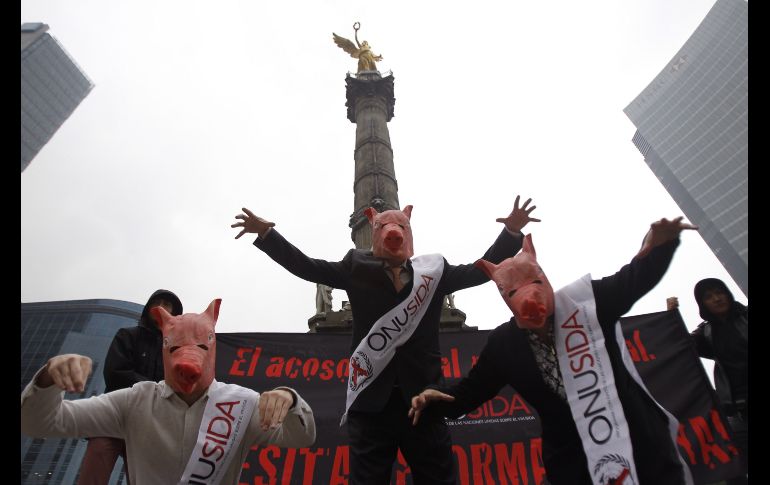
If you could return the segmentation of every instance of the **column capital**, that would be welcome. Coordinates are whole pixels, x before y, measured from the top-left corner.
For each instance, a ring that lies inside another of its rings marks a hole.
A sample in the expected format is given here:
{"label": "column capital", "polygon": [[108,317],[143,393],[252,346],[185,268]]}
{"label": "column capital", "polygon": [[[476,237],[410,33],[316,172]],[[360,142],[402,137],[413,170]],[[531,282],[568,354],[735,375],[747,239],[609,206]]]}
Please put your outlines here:
{"label": "column capital", "polygon": [[394,91],[394,79],[392,73],[388,73],[384,78],[378,71],[363,71],[354,76],[348,73],[346,77],[346,97],[347,117],[352,123],[356,123],[356,104],[360,97],[371,97],[378,96],[384,99],[386,104],[387,114],[386,121],[390,121],[394,115],[394,106],[395,102]]}

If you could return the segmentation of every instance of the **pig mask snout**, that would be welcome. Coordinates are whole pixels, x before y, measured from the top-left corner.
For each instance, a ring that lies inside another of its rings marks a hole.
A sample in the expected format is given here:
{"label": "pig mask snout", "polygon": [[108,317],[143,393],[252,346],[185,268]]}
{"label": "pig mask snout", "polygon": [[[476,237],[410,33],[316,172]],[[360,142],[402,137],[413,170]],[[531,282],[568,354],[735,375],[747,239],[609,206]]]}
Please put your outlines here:
{"label": "pig mask snout", "polygon": [[178,378],[180,385],[184,387],[189,391],[201,377],[202,373],[202,369],[200,365],[189,362],[181,362],[174,365],[173,369]]}
{"label": "pig mask snout", "polygon": [[539,302],[532,298],[528,298],[523,301],[521,308],[521,313],[523,318],[530,320],[539,320],[546,317],[546,309],[545,305]]}
{"label": "pig mask snout", "polygon": [[403,235],[402,231],[395,229],[388,229],[386,233],[385,239],[384,243],[387,248],[393,251],[397,250],[402,247],[403,241]]}

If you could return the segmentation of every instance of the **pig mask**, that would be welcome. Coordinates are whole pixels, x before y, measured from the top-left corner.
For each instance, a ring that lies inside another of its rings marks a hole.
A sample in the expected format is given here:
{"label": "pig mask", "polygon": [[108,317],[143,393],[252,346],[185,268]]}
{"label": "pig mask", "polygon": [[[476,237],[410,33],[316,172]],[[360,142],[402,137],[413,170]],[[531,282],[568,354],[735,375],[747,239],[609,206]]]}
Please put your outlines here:
{"label": "pig mask", "polygon": [[214,299],[203,313],[199,314],[190,313],[177,316],[173,316],[160,306],[152,308],[151,313],[161,330],[163,338],[164,381],[176,392],[185,395],[194,395],[202,392],[210,386],[214,378],[215,368],[216,339],[214,329],[218,316],[221,299]]}
{"label": "pig mask", "polygon": [[410,223],[412,205],[407,205],[402,211],[396,210],[390,210],[379,213],[372,207],[365,210],[365,214],[369,220],[372,228],[372,250],[375,257],[386,259],[393,266],[399,265],[414,255],[412,233]]}
{"label": "pig mask", "polygon": [[543,328],[547,318],[554,313],[554,292],[547,278],[537,263],[535,250],[530,235],[524,237],[522,252],[513,257],[507,259],[497,265],[482,259],[476,261],[475,266],[483,270],[489,278],[496,283],[501,295],[513,314],[519,327],[529,329]]}

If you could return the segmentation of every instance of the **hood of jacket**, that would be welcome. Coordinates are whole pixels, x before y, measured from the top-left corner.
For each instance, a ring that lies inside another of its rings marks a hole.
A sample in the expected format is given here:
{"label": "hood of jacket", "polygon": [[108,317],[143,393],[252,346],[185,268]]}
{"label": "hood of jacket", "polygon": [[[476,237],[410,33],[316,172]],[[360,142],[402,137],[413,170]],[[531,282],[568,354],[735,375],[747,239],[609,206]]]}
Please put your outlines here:
{"label": "hood of jacket", "polygon": [[704,296],[707,290],[718,289],[725,293],[730,301],[731,313],[732,313],[741,308],[736,308],[737,304],[731,292],[722,280],[715,278],[706,278],[695,284],[694,291],[694,296],[699,309],[699,314],[704,320],[713,322],[716,318],[711,312],[709,312],[704,302]]}
{"label": "hood of jacket", "polygon": [[171,291],[163,289],[158,289],[149,297],[143,309],[138,325],[153,330],[160,331],[150,318],[149,311],[151,307],[151,303],[155,300],[161,299],[170,301],[172,304],[172,310],[171,314],[175,316],[183,314],[183,306],[180,299]]}

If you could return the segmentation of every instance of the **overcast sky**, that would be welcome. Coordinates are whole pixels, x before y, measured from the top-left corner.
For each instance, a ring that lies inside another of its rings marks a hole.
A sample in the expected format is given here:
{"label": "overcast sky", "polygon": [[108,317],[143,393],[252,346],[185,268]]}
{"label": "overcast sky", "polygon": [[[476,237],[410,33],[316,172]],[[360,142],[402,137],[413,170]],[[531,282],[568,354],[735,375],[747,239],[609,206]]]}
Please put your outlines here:
{"label": "overcast sky", "polygon": [[[223,298],[218,332],[304,332],[315,309],[315,285],[294,277],[253,246],[249,235],[237,240],[230,226],[242,206],[275,223],[282,234],[310,256],[337,261],[352,247],[348,219],[353,210],[353,152],[356,126],[346,119],[345,76],[357,63],[332,42],[332,32],[353,39],[353,22],[360,21],[359,41],[368,40],[375,53],[385,56],[378,69],[394,71],[396,114],[389,124],[401,205],[413,204],[412,222],[416,254],[440,252],[453,264],[473,262],[487,249],[502,227],[495,219],[509,214],[516,194],[533,198],[540,223],[529,225],[541,265],[556,289],[589,272],[596,278],[614,273],[635,254],[651,221],[682,214],[631,142],[635,128],[622,111],[672,59],[713,5],[713,0],[499,1],[211,1],[21,0],[21,22],[44,22],[96,86],[21,175],[21,302],[106,298],[144,303],[153,290],[164,287],[178,293],[187,312],[202,312],[213,298]],[[692,295],[693,283],[704,277],[722,278],[740,302],[747,300],[696,231],[687,231],[662,283],[634,306],[629,315],[665,310],[666,296],[679,295],[683,317],[691,330],[700,322]],[[470,325],[489,330],[509,319],[509,311],[491,283],[457,293],[455,300]],[[338,310],[346,294],[335,289],[333,307]]]}

